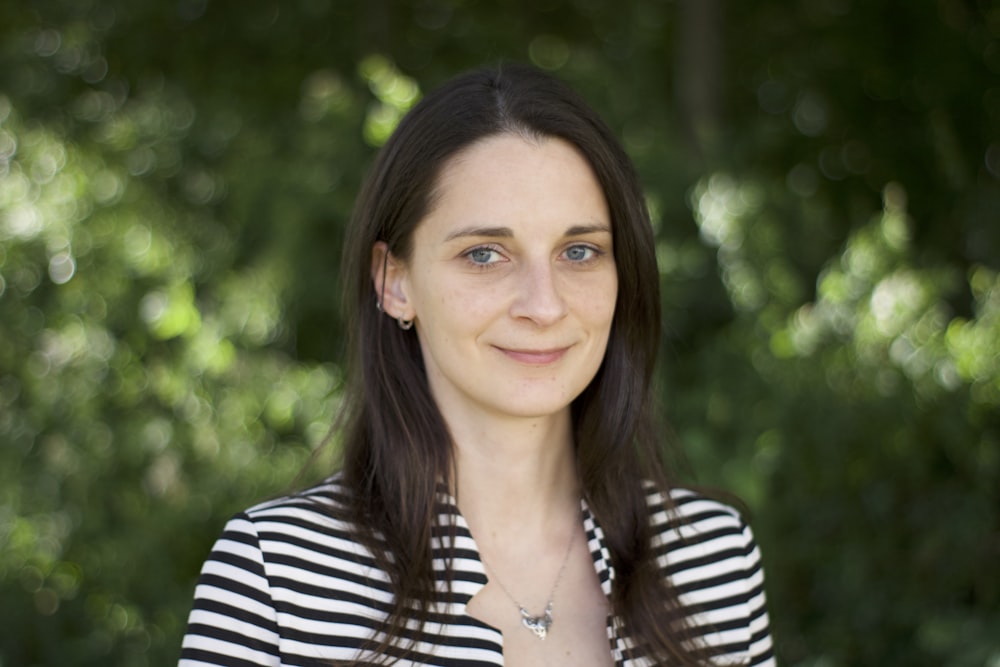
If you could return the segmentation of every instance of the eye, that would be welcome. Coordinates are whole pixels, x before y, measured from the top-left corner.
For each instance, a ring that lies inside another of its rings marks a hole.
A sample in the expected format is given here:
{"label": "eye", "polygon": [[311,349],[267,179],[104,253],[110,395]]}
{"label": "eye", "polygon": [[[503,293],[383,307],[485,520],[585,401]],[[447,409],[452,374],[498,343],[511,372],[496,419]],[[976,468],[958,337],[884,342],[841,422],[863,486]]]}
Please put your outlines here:
{"label": "eye", "polygon": [[599,253],[596,249],[592,247],[584,245],[575,245],[567,249],[564,254],[567,259],[573,262],[585,262],[594,258]]}
{"label": "eye", "polygon": [[474,265],[484,266],[492,264],[500,261],[501,257],[500,253],[494,248],[487,246],[479,246],[468,251],[464,254]]}

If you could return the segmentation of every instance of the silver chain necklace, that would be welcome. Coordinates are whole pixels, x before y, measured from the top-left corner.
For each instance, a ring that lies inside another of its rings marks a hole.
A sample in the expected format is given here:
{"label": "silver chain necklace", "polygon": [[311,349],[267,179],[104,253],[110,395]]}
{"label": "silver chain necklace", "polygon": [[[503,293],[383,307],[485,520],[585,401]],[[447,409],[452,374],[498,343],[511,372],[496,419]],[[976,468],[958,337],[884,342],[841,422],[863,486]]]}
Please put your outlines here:
{"label": "silver chain necklace", "polygon": [[553,602],[557,589],[568,563],[570,553],[578,531],[575,527],[567,545],[566,552],[549,596],[543,613],[536,615],[531,615],[524,606],[517,601],[488,564],[481,553],[480,558],[484,566],[493,575],[493,579],[518,609],[520,613],[522,626],[532,632],[541,640],[545,640],[548,632],[554,621],[552,616]]}

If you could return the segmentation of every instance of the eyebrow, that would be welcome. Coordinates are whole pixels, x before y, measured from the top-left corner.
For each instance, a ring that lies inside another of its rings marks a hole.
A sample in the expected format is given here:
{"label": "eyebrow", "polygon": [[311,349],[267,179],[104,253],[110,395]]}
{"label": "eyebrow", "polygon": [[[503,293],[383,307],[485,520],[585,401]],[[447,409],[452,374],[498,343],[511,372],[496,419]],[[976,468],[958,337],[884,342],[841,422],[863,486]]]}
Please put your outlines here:
{"label": "eyebrow", "polygon": [[[514,238],[514,232],[508,227],[469,227],[452,232],[445,237],[445,242],[460,238],[471,237]],[[611,233],[610,227],[605,224],[596,224],[592,225],[578,225],[568,228],[563,236],[568,237],[580,236],[595,233]]]}

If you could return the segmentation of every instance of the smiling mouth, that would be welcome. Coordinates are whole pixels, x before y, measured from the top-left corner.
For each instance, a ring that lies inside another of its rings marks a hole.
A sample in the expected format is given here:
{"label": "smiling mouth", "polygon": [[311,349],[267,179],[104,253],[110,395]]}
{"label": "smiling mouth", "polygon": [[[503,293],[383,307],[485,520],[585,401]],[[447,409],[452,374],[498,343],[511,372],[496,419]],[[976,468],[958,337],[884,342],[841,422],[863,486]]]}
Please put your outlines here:
{"label": "smiling mouth", "polygon": [[554,363],[563,357],[569,348],[563,348],[544,350],[521,350],[498,347],[496,348],[508,357],[523,364],[536,365],[544,365]]}

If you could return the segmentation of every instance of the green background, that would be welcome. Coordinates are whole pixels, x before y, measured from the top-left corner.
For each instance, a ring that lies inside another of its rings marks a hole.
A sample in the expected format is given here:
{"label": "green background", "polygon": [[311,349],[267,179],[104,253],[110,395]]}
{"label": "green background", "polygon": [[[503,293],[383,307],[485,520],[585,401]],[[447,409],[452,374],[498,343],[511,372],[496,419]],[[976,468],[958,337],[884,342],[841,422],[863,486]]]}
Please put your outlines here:
{"label": "green background", "polygon": [[[570,82],[605,115],[640,169],[656,225],[666,330],[659,383],[662,409],[689,461],[685,479],[731,490],[746,500],[765,559],[776,650],[782,664],[1000,666],[1000,7],[988,0],[662,0],[658,1],[314,0],[41,0],[0,4],[0,665],[168,665],[175,662],[197,570],[228,515],[289,487],[328,431],[341,391],[342,332],[337,271],[343,227],[373,152],[419,95],[462,69],[501,59],[533,62]],[[335,442],[305,477],[328,470]]]}

